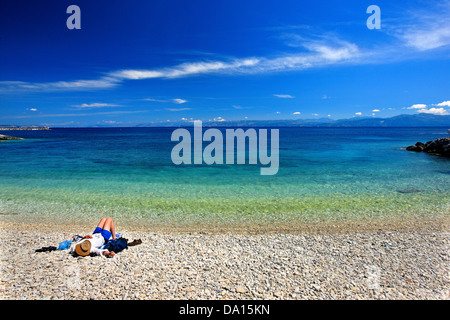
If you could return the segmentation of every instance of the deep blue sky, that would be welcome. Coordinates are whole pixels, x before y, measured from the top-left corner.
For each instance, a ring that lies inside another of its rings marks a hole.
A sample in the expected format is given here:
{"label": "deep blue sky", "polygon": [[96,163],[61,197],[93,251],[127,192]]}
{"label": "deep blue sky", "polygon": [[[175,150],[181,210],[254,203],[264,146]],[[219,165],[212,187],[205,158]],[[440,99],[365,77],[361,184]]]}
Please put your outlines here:
{"label": "deep blue sky", "polygon": [[[0,124],[45,124],[53,126],[130,125],[141,123],[199,120],[348,118],[356,116],[390,117],[399,114],[423,112],[448,115],[450,111],[450,59],[450,1],[214,1],[116,1],[52,0],[38,1],[2,0],[0,4]],[[68,30],[66,8],[73,3],[81,8],[81,30]],[[367,7],[374,4],[381,8],[381,30],[367,29]]]}

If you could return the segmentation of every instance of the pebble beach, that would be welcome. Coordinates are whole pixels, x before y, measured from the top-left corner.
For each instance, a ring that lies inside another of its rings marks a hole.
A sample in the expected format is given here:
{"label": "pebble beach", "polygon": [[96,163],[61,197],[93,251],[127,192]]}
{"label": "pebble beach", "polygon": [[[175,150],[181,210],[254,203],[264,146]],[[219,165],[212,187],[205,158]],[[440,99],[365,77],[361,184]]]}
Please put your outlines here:
{"label": "pebble beach", "polygon": [[142,244],[130,247],[111,258],[101,257],[74,257],[66,250],[46,252],[35,252],[39,247],[54,246],[76,234],[91,233],[92,226],[58,226],[42,223],[19,223],[12,217],[0,217],[0,251],[1,255],[0,284],[1,300],[129,300],[218,299],[261,300],[350,299],[449,299],[449,253],[449,234],[447,221],[424,222],[406,226],[380,225],[369,228],[344,228],[286,231],[251,231],[209,230],[205,231],[158,229],[147,230],[136,227],[117,227],[127,240],[142,239]]}

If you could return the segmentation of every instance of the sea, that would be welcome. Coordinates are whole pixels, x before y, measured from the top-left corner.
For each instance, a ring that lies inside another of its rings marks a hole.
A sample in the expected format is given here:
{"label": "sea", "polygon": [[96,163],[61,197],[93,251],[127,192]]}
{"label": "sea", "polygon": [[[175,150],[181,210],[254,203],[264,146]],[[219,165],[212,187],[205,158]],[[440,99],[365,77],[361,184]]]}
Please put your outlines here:
{"label": "sea", "polygon": [[[437,218],[450,213],[450,159],[429,154],[406,151],[406,146],[448,136],[447,128],[279,128],[279,169],[276,175],[260,175],[261,164],[174,164],[171,158],[171,151],[177,143],[170,139],[175,128],[160,128],[53,128],[47,131],[9,131],[4,134],[25,138],[25,140],[0,141],[0,214],[13,216],[17,219],[67,223],[83,222],[95,224],[102,216],[110,216],[124,224],[150,225],[222,225],[232,226],[281,223],[288,226],[300,223],[339,221],[371,221],[379,219]],[[226,128],[219,128],[225,134]]]}

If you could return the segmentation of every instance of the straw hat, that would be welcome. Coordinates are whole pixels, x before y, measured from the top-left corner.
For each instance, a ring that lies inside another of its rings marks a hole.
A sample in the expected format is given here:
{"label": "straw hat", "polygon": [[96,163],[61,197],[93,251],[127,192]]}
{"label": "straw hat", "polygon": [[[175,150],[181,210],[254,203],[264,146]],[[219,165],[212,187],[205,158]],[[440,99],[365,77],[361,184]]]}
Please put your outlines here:
{"label": "straw hat", "polygon": [[77,255],[84,256],[89,255],[91,247],[91,242],[88,240],[84,240],[84,241],[80,243],[75,246],[75,251]]}

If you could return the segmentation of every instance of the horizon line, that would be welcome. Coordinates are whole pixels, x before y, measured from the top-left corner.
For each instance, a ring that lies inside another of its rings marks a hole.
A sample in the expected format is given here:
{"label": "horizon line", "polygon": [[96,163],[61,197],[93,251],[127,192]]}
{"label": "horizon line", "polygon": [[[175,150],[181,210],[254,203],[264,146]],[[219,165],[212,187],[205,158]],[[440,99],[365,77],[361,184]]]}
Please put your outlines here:
{"label": "horizon line", "polygon": [[[101,123],[78,126],[65,125],[37,124],[26,125],[12,124],[0,124],[0,128],[16,127],[20,128],[33,127],[42,128],[46,127],[51,128],[128,128],[139,127],[143,128],[148,127],[172,127],[171,124],[175,127],[189,127],[193,125],[195,121],[201,121],[207,124],[231,124],[234,122],[238,122],[242,123],[249,122],[299,122],[316,121],[315,123],[307,126],[301,126],[304,127],[316,127],[322,124],[329,124],[331,128],[333,123],[344,120],[378,120],[376,119],[385,120],[401,116],[417,117],[418,115],[435,118],[436,117],[450,117],[450,115],[439,115],[418,113],[420,114],[401,114],[390,117],[381,118],[383,117],[358,116],[347,118],[331,119],[333,118],[318,118],[296,119],[258,119],[253,120],[249,119],[233,120],[228,120],[224,119],[220,120],[188,120],[160,121],[153,124],[150,122],[145,122],[130,124],[125,124],[121,125],[118,123],[115,125],[101,124]],[[359,127],[379,127],[377,126],[356,126]],[[450,126],[450,122],[449,125],[442,125],[442,127],[446,127]],[[412,127],[410,126],[397,126],[400,127]],[[220,125],[216,125],[216,127],[221,127]],[[349,128],[353,126],[345,126]],[[267,127],[271,127],[269,124]]]}

